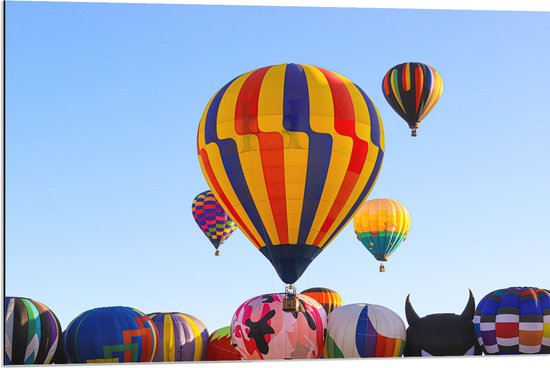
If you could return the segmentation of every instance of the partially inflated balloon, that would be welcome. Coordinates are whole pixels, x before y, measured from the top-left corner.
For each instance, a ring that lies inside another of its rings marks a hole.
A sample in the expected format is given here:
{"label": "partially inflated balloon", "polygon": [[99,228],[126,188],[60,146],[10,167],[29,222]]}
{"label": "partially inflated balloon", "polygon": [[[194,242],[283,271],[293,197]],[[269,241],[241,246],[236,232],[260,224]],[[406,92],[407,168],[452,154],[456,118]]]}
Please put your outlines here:
{"label": "partially inflated balloon", "polygon": [[197,145],[200,164],[209,186],[223,206],[250,240],[273,265],[282,280],[288,284],[294,283],[313,260],[345,226],[372,189],[381,167],[384,147],[384,138],[382,122],[373,103],[357,85],[339,74],[319,67],[297,64],[284,64],[260,68],[237,77],[220,89],[208,103],[199,124]]}
{"label": "partially inflated balloon", "polygon": [[437,71],[432,67],[428,65],[416,62],[408,62],[394,66],[388,71],[385,76],[382,83],[382,88],[384,96],[389,104],[408,124],[412,131],[412,135],[416,137],[416,129],[419,127],[420,123],[433,108],[438,101],[442,94],[443,88],[443,82],[441,77]]}
{"label": "partially inflated balloon", "polygon": [[221,206],[211,191],[205,191],[196,196],[192,204],[192,214],[197,224],[216,249],[216,255],[220,255],[218,249],[223,243],[233,232],[236,228],[236,223],[232,220]]}
{"label": "partially inflated balloon", "polygon": [[303,291],[300,294],[308,296],[312,298],[321,304],[325,310],[328,315],[334,310],[342,305],[342,300],[339,294],[333,290],[327,288],[317,287],[313,287],[315,288],[310,288]]}
{"label": "partially inflated balloon", "polygon": [[206,361],[219,361],[238,360],[242,360],[236,349],[232,338],[230,330],[230,326],[226,326],[215,331],[210,335],[206,355]]}
{"label": "partially inflated balloon", "polygon": [[405,345],[406,331],[404,323],[396,313],[385,307],[377,305],[360,303],[356,304],[345,305],[332,312],[328,317],[327,335],[323,357],[328,358],[340,358],[395,357],[401,356]]}
{"label": "partially inflated balloon", "polygon": [[150,318],[138,310],[130,307],[103,307],[89,310],[81,314],[70,323],[63,336],[65,350],[70,363],[114,363],[137,362],[152,362],[156,352],[158,343],[158,332]]}
{"label": "partially inflated balloon", "polygon": [[479,343],[483,349],[485,354],[550,354],[550,290],[533,287],[511,287],[509,288],[496,290],[486,295],[479,303],[475,311],[474,322],[475,331]]}
{"label": "partially inflated balloon", "polygon": [[358,238],[368,251],[379,261],[387,261],[392,253],[397,249],[406,238],[410,227],[410,216],[408,211],[403,204],[397,201],[389,199],[373,199],[365,202],[357,212],[354,217],[354,228]]}
{"label": "partially inflated balloon", "polygon": [[307,359],[318,358],[322,350],[324,342],[324,333],[326,326],[326,313],[320,304],[311,298],[300,294],[297,295],[299,306],[299,312],[283,312],[283,301],[285,293],[262,295],[251,299],[242,304],[234,314],[231,325],[231,333],[237,349],[243,360],[285,359]]}
{"label": "partially inflated balloon", "polygon": [[58,320],[52,311],[41,303],[32,299],[15,297],[6,297],[4,311],[5,324],[4,347],[4,364],[8,365],[15,364],[48,364],[52,361],[61,337],[61,328]]}
{"label": "partially inflated balloon", "polygon": [[156,326],[159,336],[158,348],[154,360],[156,362],[181,361],[199,361],[204,360],[208,343],[208,332],[206,326],[197,318],[188,314],[173,312],[175,313],[153,313],[148,315]]}

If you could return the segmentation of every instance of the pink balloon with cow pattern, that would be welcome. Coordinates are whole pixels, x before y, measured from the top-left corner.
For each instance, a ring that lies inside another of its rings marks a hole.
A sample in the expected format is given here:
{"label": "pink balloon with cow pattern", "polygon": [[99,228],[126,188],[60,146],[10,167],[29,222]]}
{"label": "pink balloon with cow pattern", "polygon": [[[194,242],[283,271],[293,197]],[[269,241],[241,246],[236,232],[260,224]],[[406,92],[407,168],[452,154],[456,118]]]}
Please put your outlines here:
{"label": "pink balloon with cow pattern", "polygon": [[298,312],[283,312],[283,306],[284,292],[276,294],[265,294],[252,298],[245,302],[236,310],[231,323],[231,334],[237,349],[243,360],[294,359],[318,359],[324,346],[324,337],[327,324],[327,315],[321,304],[306,295],[297,294],[298,305]]}

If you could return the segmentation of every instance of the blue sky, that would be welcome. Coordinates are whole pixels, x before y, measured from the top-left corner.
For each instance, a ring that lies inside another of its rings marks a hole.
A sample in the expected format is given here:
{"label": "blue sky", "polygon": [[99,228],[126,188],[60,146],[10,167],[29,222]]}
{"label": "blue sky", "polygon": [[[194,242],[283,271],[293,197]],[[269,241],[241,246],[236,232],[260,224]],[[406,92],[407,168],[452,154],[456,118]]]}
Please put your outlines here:
{"label": "blue sky", "polygon": [[[229,324],[234,311],[243,301],[262,293],[283,291],[284,287],[267,259],[237,230],[221,249],[220,258],[193,220],[190,208],[194,195],[207,189],[196,155],[196,129],[204,107],[214,93],[235,76],[258,67],[287,62],[307,63],[331,69],[351,79],[369,95],[380,111],[386,132],[386,154],[381,174],[369,198],[389,197],[404,202],[411,214],[411,230],[407,240],[386,265],[387,273],[378,273],[378,263],[356,239],[351,222],[309,268],[297,283],[298,290],[322,285],[340,292],[345,304],[363,302],[384,305],[404,317],[404,303],[408,292],[418,315],[463,311],[470,287],[477,301],[494,289],[512,286],[550,287],[547,267],[550,254],[545,235],[550,219],[548,185],[550,179],[548,142],[550,114],[547,92],[550,81],[549,13],[246,7],[167,5],[7,2],[6,11],[6,295],[31,297],[45,303],[56,313],[64,327],[81,312],[94,307],[124,304],[145,312],[176,311],[192,314],[203,320],[210,331]],[[445,82],[442,98],[420,127],[418,138],[411,138],[407,126],[387,104],[381,92],[381,79],[391,66],[407,61],[421,61],[436,67]]]}

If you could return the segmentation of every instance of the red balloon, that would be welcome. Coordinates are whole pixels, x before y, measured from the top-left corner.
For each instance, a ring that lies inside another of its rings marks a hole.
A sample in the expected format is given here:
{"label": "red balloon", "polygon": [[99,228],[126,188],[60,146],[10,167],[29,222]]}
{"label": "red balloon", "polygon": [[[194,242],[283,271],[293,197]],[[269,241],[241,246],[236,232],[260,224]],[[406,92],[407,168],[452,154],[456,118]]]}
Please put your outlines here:
{"label": "red balloon", "polygon": [[234,346],[230,331],[230,326],[226,326],[215,331],[210,335],[206,355],[206,361],[220,361],[237,360],[241,360],[241,358]]}

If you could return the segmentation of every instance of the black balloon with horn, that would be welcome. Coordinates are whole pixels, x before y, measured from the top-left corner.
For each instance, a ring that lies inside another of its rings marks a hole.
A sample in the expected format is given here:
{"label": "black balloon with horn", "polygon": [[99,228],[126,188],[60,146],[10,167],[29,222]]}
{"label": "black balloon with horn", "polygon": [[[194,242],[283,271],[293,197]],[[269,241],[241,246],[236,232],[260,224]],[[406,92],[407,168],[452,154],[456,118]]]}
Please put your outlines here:
{"label": "black balloon with horn", "polygon": [[481,349],[477,341],[474,328],[473,320],[475,308],[475,301],[471,289],[468,303],[462,314],[445,313],[433,314],[420,318],[413,308],[410,302],[410,295],[407,297],[405,305],[406,317],[408,324],[406,342],[404,352],[404,356],[448,356],[481,355]]}

